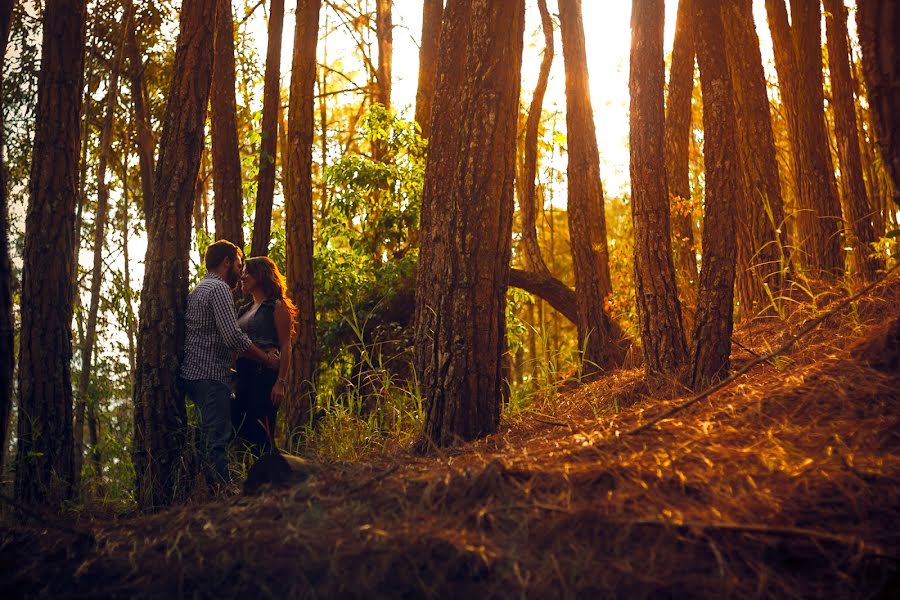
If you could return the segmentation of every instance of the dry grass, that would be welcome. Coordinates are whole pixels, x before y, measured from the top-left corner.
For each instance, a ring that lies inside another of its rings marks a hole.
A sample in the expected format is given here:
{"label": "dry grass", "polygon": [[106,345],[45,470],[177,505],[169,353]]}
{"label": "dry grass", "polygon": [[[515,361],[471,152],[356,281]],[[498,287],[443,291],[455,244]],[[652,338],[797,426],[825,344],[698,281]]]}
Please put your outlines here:
{"label": "dry grass", "polygon": [[[874,292],[829,319],[782,358],[760,366],[707,399],[637,435],[623,435],[690,395],[673,382],[645,380],[639,371],[623,371],[558,397],[488,438],[428,459],[402,452],[370,462],[323,464],[319,473],[302,485],[129,519],[78,523],[86,537],[41,526],[8,528],[0,532],[0,596],[137,596],[418,597],[867,597],[897,594],[900,536],[900,326],[887,327],[900,317],[900,276],[894,275]],[[738,329],[736,339],[753,353],[764,354],[829,306],[800,307],[784,319],[759,320]],[[736,366],[756,357],[749,351],[735,350]]]}

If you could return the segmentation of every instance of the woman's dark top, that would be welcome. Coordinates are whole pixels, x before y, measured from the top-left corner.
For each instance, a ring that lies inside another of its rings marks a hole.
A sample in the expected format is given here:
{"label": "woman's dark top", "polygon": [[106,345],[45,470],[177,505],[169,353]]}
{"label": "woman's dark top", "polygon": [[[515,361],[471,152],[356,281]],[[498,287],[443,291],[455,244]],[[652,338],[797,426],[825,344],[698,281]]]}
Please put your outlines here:
{"label": "woman's dark top", "polygon": [[[277,379],[278,372],[241,356],[236,362],[237,382],[235,393],[235,402],[232,409],[232,420],[238,439],[248,446],[252,453],[257,456],[273,451],[272,438],[277,417],[277,410],[271,403],[271,390]],[[280,348],[274,316],[276,298],[269,298],[263,302],[246,322],[240,321],[241,317],[254,306],[250,303],[241,308],[238,313],[239,324],[242,330],[260,349]]]}

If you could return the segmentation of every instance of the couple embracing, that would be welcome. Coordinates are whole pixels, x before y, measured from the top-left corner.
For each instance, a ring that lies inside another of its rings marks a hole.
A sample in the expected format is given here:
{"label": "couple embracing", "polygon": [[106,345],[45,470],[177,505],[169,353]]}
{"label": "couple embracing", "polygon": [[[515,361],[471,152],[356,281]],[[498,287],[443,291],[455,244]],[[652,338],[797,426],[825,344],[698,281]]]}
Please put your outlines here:
{"label": "couple embracing", "polygon": [[[233,433],[257,457],[274,449],[273,438],[277,412],[286,392],[286,375],[289,368],[293,317],[297,311],[286,294],[285,280],[275,264],[267,257],[251,257],[244,264],[242,251],[231,242],[221,240],[209,245],[205,255],[206,275],[189,295],[185,316],[185,344],[179,379],[184,390],[194,403],[200,415],[200,445],[207,481],[215,488],[230,482],[227,448]],[[252,298],[235,313],[233,290],[239,287]]]}

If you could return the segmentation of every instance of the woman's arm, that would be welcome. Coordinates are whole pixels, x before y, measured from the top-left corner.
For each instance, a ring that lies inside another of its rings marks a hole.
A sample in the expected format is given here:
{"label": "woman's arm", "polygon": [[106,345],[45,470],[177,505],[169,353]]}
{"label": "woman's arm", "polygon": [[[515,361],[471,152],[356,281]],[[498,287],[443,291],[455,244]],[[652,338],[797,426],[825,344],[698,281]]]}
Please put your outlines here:
{"label": "woman's arm", "polygon": [[287,381],[287,375],[291,360],[291,328],[290,315],[282,301],[276,301],[274,312],[274,319],[280,347],[280,359],[278,371],[278,378],[275,383],[272,390],[271,397],[272,404],[277,408],[281,403],[286,393]]}

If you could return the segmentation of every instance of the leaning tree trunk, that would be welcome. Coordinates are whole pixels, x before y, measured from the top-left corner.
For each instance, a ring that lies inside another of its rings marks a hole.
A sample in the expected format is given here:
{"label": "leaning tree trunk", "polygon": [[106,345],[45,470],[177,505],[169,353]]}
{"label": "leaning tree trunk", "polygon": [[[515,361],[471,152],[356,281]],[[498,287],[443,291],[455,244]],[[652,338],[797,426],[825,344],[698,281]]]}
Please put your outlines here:
{"label": "leaning tree trunk", "polygon": [[231,0],[219,0],[215,24],[213,73],[210,94],[210,111],[213,171],[215,235],[217,240],[226,239],[243,249],[243,214],[241,166],[237,135],[234,33]]}
{"label": "leaning tree trunk", "polygon": [[783,282],[787,261],[787,242],[783,206],[766,83],[752,9],[752,0],[735,0],[723,6],[726,48],[734,91],[734,103],[738,127],[735,132],[739,156],[740,181],[742,189],[736,215],[737,268],[736,277],[736,292],[741,315],[747,318],[768,305],[771,298],[778,295]]}
{"label": "leaning tree trunk", "polygon": [[45,0],[36,122],[30,177],[21,295],[21,320],[18,380],[18,414],[15,498],[22,506],[59,508],[72,495],[73,469],[72,389],[70,367],[72,355],[71,338],[74,287],[73,283],[75,206],[78,198],[78,163],[85,41],[86,4],[84,0]]}
{"label": "leaning tree trunk", "polygon": [[188,289],[192,207],[202,148],[212,74],[214,27],[218,0],[183,0],[179,32],[154,182],[155,193],[148,228],[149,235],[139,316],[138,351],[134,391],[134,436],[133,459],[136,477],[136,497],[139,507],[146,509],[169,504],[186,491],[181,455],[185,447],[187,422],[184,398],[176,389],[176,378],[184,340],[184,311]]}
{"label": "leaning tree trunk", "polygon": [[103,278],[103,254],[109,199],[109,187],[106,180],[107,168],[111,158],[113,129],[115,113],[118,103],[119,79],[123,58],[126,33],[131,26],[133,6],[128,5],[122,19],[121,40],[114,59],[109,78],[105,110],[101,132],[99,154],[97,169],[97,201],[94,222],[93,257],[90,296],[86,329],[81,349],[81,368],[76,397],[76,407],[74,437],[74,473],[76,493],[80,483],[80,475],[83,463],[84,441],[84,423],[91,377],[93,353],[96,340],[97,319]]}
{"label": "leaning tree trunk", "polygon": [[430,123],[436,78],[436,70],[442,22],[444,0],[423,0],[422,38],[419,53],[419,65],[418,80],[415,109],[415,120],[419,124],[423,137],[427,139],[430,133]]}
{"label": "leaning tree trunk", "polygon": [[900,28],[900,2],[896,0],[857,0],[857,27],[862,54],[863,72],[876,139],[892,182],[894,202],[900,207],[900,82],[897,66],[900,61],[900,52],[897,45],[897,32]]}
{"label": "leaning tree trunk", "polygon": [[733,290],[735,267],[734,213],[740,197],[739,173],[737,163],[739,159],[735,138],[736,122],[733,101],[733,91],[725,55],[724,31],[721,16],[723,0],[710,0],[693,2],[695,25],[697,33],[695,37],[703,103],[704,158],[706,176],[703,255],[696,320],[691,342],[691,385],[696,388],[728,373],[733,323]]}
{"label": "leaning tree trunk", "polygon": [[270,8],[267,53],[264,79],[263,108],[257,191],[251,249],[251,256],[267,256],[271,233],[271,223],[276,174],[276,163],[278,132],[278,115],[281,96],[280,79],[280,67],[284,14],[284,0],[272,0]]}
{"label": "leaning tree trunk", "polygon": [[691,135],[691,105],[694,81],[694,61],[695,53],[691,12],[691,0],[679,0],[668,87],[665,127],[665,158],[676,266],[677,282],[682,308],[695,308],[697,299],[698,271],[691,208],[690,170],[689,151]]}
{"label": "leaning tree trunk", "polygon": [[559,0],[559,12],[566,74],[567,128],[569,161],[568,166],[568,214],[575,281],[579,307],[578,334],[582,374],[590,377],[621,360],[618,341],[612,339],[610,319],[603,309],[611,289],[602,186],[599,171],[599,157],[589,88],[587,63],[581,5],[581,0]]}
{"label": "leaning tree trunk", "polygon": [[292,361],[286,410],[287,434],[310,423],[314,401],[315,375],[317,360],[315,326],[312,201],[312,146],[314,139],[314,92],[316,77],[316,50],[321,0],[298,0],[292,62],[292,75],[290,89],[288,135],[286,150],[288,179],[285,202],[286,224],[287,278],[290,295],[298,309],[295,335],[292,347]]}
{"label": "leaning tree trunk", "polygon": [[452,0],[446,8],[438,64],[437,102],[432,118],[432,145],[427,158],[422,206],[420,255],[416,286],[415,347],[418,378],[427,413],[420,450],[446,446],[493,433],[499,424],[500,409],[506,388],[502,378],[502,355],[505,350],[505,304],[511,249],[517,119],[525,9],[523,0]]}
{"label": "leaning tree trunk", "polygon": [[859,139],[857,133],[856,110],[850,68],[847,23],[847,10],[842,0],[824,0],[826,15],[826,31],[835,131],[843,190],[843,209],[849,245],[853,248],[852,257],[857,276],[866,281],[874,281],[885,264],[875,256],[873,244],[876,240],[869,203],[863,178]]}
{"label": "leaning tree trunk", "polygon": [[[13,381],[15,362],[14,330],[15,326],[12,309],[12,273],[8,242],[8,204],[5,160],[0,155],[0,476],[4,472],[5,460],[8,437],[9,423],[13,401]],[[0,89],[3,89],[3,72],[2,65],[5,56],[12,18],[13,0],[1,0],[0,5],[0,50]],[[4,128],[2,110],[0,110],[0,148],[4,147]]]}
{"label": "leaning tree trunk", "polygon": [[663,91],[665,76],[663,53],[664,22],[665,10],[663,0],[639,0],[633,3],[630,72],[630,169],[632,189],[632,215],[634,226],[634,248],[636,297],[645,364],[649,372],[673,373],[688,360],[672,253],[664,152],[665,117]]}

